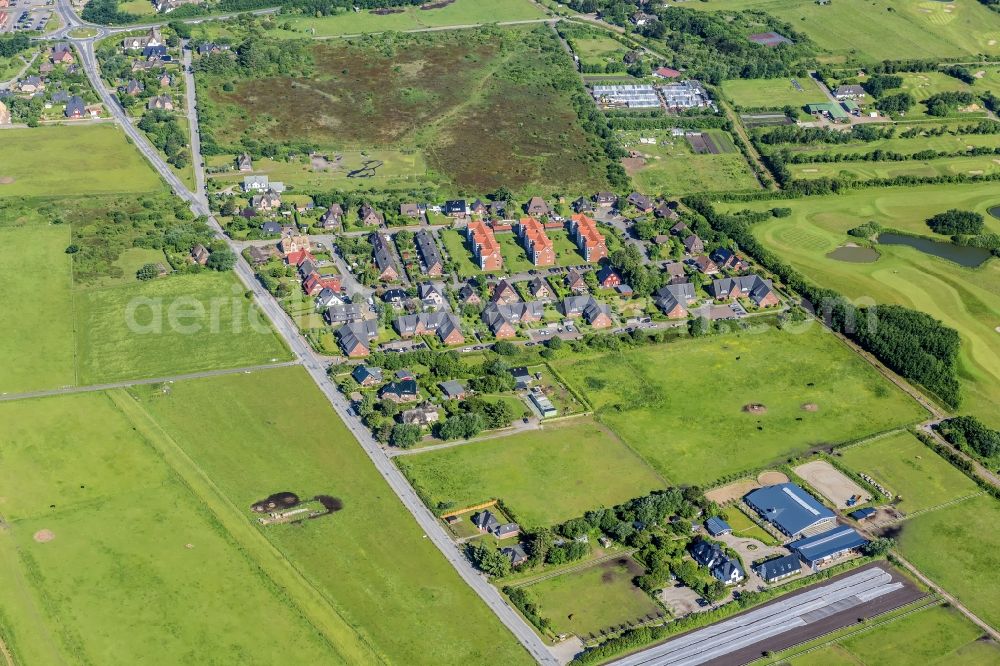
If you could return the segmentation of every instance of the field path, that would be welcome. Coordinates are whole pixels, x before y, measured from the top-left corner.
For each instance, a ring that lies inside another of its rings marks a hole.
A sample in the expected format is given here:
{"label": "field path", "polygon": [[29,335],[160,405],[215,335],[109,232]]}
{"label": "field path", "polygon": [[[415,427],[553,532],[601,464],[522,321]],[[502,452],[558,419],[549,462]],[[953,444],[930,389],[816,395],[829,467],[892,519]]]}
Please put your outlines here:
{"label": "field path", "polygon": [[386,659],[342,617],[332,603],[304,577],[300,571],[252,524],[249,514],[233,504],[204,472],[136,400],[122,389],[108,391],[108,396],[197,498],[214,514],[220,526],[245,554],[248,564],[260,574],[279,598],[287,595],[289,605],[319,632],[332,650],[338,654],[346,664],[361,663],[386,664]]}

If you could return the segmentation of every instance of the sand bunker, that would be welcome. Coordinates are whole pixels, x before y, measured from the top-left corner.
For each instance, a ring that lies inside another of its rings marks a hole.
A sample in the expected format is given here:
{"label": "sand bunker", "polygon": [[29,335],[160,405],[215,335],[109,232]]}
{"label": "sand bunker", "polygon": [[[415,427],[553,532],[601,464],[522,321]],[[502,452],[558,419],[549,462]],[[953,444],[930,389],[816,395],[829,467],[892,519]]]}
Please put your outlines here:
{"label": "sand bunker", "polygon": [[0,176],[0,184],[11,184],[15,182],[15,178],[14,177],[6,176]]}
{"label": "sand bunker", "polygon": [[773,485],[790,482],[786,474],[778,471],[764,471],[758,477],[758,482],[763,486]]}
{"label": "sand bunker", "polygon": [[39,543],[46,543],[51,541],[55,538],[55,534],[50,530],[44,529],[40,530],[33,535],[34,540]]}
{"label": "sand bunker", "polygon": [[757,403],[751,403],[746,405],[742,408],[744,412],[752,414],[763,414],[767,413],[767,408],[765,405]]}
{"label": "sand bunker", "polygon": [[819,406],[815,403],[806,403],[802,405],[802,410],[809,412],[818,412]]}

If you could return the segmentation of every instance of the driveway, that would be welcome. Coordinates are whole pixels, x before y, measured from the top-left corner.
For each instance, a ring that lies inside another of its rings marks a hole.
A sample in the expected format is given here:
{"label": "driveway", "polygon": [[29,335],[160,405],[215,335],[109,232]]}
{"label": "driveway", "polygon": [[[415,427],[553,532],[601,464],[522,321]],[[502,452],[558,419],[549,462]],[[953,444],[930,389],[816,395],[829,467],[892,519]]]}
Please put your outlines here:
{"label": "driveway", "polygon": [[740,556],[747,568],[747,580],[744,584],[750,589],[760,589],[766,587],[764,581],[750,568],[751,562],[772,557],[788,555],[789,551],[785,548],[778,546],[769,546],[756,539],[741,537],[730,534],[725,534],[716,538],[734,550]]}

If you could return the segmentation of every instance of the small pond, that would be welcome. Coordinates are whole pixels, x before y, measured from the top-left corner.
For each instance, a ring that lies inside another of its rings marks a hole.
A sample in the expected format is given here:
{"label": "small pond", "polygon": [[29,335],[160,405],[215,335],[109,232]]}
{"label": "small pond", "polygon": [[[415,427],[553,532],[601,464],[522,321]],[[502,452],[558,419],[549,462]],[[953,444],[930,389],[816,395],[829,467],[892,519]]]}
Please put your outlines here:
{"label": "small pond", "polygon": [[854,244],[849,244],[838,247],[825,256],[835,260],[853,263],[872,263],[878,260],[881,255],[873,248],[859,246]]}
{"label": "small pond", "polygon": [[988,213],[995,218],[1000,219],[1000,205],[998,205],[988,209]]}
{"label": "small pond", "polygon": [[903,245],[911,247],[928,254],[949,260],[965,267],[977,267],[989,259],[991,255],[989,251],[981,248],[961,246],[945,241],[938,241],[923,237],[917,237],[892,233],[883,233],[878,236],[878,243],[888,245]]}

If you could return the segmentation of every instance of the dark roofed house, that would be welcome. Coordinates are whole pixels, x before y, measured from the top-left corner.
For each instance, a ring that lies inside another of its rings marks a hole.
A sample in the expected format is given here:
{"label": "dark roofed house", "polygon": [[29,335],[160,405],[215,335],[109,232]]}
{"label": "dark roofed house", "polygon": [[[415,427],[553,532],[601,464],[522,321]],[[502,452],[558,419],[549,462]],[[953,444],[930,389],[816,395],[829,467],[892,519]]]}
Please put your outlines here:
{"label": "dark roofed house", "polygon": [[706,529],[711,536],[716,537],[722,535],[732,533],[732,528],[721,518],[714,516],[705,521],[705,525]]}
{"label": "dark roofed house", "polygon": [[334,334],[340,347],[348,357],[353,358],[368,356],[370,352],[370,343],[378,334],[377,324],[376,320],[366,320],[361,322],[343,324]]}
{"label": "dark roofed house", "polygon": [[789,554],[784,556],[762,562],[754,566],[755,570],[765,582],[769,583],[789,577],[799,572],[801,568],[799,557],[794,554]]}
{"label": "dark roofed house", "polygon": [[548,215],[551,211],[549,206],[543,198],[538,196],[535,196],[530,199],[525,208],[526,213],[530,216],[535,217]]}
{"label": "dark roofed house", "polygon": [[192,262],[204,266],[207,262],[210,255],[209,251],[200,243],[193,246],[190,252],[190,258]]}
{"label": "dark roofed house", "polygon": [[449,200],[445,202],[444,211],[443,211],[446,215],[459,217],[464,216],[468,213],[468,209],[467,202],[464,200]]}
{"label": "dark roofed house", "polygon": [[502,548],[501,553],[509,558],[513,567],[517,567],[528,561],[528,555],[520,543],[518,543],[511,546]]}
{"label": "dark roofed house", "polygon": [[685,249],[689,254],[694,255],[702,254],[705,250],[703,241],[695,233],[685,238],[683,242]]}
{"label": "dark roofed house", "polygon": [[157,58],[164,58],[167,54],[167,47],[164,45],[148,45],[143,49],[142,54],[143,57],[148,59]]}
{"label": "dark roofed house", "polygon": [[282,225],[276,221],[267,221],[262,224],[261,227],[262,232],[266,234],[282,234]]}
{"label": "dark roofed house", "polygon": [[593,197],[596,204],[603,206],[612,206],[616,204],[618,200],[618,196],[611,192],[597,192]]}
{"label": "dark roofed house", "polygon": [[73,96],[67,101],[64,113],[65,117],[70,118],[83,118],[86,113],[86,107],[82,98],[78,96]]}
{"label": "dark roofed house", "polygon": [[719,248],[710,255],[712,260],[721,268],[738,272],[749,269],[749,264],[738,256],[731,250],[727,248]]}
{"label": "dark roofed house", "polygon": [[395,381],[388,384],[380,390],[379,395],[380,399],[386,399],[396,403],[402,403],[413,402],[418,399],[418,392],[416,380],[408,379],[410,380]]}
{"label": "dark roofed house", "polygon": [[782,483],[757,489],[747,494],[744,498],[747,504],[764,519],[776,527],[783,533],[791,537],[796,537],[806,531],[835,523],[835,514],[819,502],[814,497],[797,485],[790,483]]}
{"label": "dark roofed house", "polygon": [[353,303],[346,303],[334,301],[324,312],[324,318],[328,323],[332,325],[340,323],[353,323],[363,321],[364,312],[361,305]]}
{"label": "dark roofed house", "polygon": [[344,211],[342,207],[339,203],[332,203],[320,217],[320,226],[324,229],[334,229],[341,226],[344,215]]}
{"label": "dark roofed house", "polygon": [[700,565],[708,568],[713,576],[727,585],[736,583],[746,577],[739,562],[728,557],[719,545],[702,540],[697,540],[688,548],[693,559]]}
{"label": "dark roofed house", "polygon": [[681,236],[688,231],[687,225],[683,221],[679,221],[671,227],[670,232],[675,235]]}
{"label": "dark roofed house", "polygon": [[541,300],[553,299],[553,293],[547,281],[541,277],[536,277],[528,282],[528,288],[533,298]]}
{"label": "dark roofed house", "polygon": [[466,386],[462,381],[456,380],[449,380],[439,384],[440,387],[445,397],[449,399],[456,399],[460,400],[465,398],[468,393]]}
{"label": "dark roofed house", "polygon": [[497,528],[498,528],[501,524],[494,514],[488,510],[484,510],[474,515],[472,519],[473,525],[482,532],[492,533]]}
{"label": "dark roofed house", "polygon": [[136,96],[143,92],[145,88],[143,83],[135,79],[131,79],[127,84],[125,88],[126,94],[130,96]]}
{"label": "dark roofed house", "polygon": [[372,206],[366,202],[359,209],[358,214],[362,225],[367,226],[378,226],[384,224],[384,217]]}
{"label": "dark roofed house", "polygon": [[693,260],[694,264],[700,272],[706,275],[715,275],[719,273],[718,267],[707,255],[698,255]]}
{"label": "dark roofed house", "polygon": [[434,240],[432,233],[425,229],[421,229],[414,236],[415,243],[422,262],[425,274],[429,276],[436,277],[442,275],[444,266],[443,262],[443,258]]}
{"label": "dark roofed house", "polygon": [[498,539],[511,538],[509,537],[517,536],[520,532],[520,526],[516,523],[508,523],[499,525],[493,532],[494,536]]}
{"label": "dark roofed house", "polygon": [[840,525],[821,533],[789,543],[787,547],[798,555],[808,565],[815,569],[820,565],[845,555],[858,551],[869,542],[850,526]]}
{"label": "dark roofed house", "polygon": [[627,202],[632,205],[641,212],[648,213],[652,211],[654,207],[653,200],[649,197],[638,192],[633,192],[627,197]]}
{"label": "dark roofed house", "polygon": [[731,300],[743,297],[749,298],[759,307],[768,307],[780,304],[780,300],[773,290],[772,282],[754,274],[713,280],[712,287],[713,296],[720,300]]}
{"label": "dark roofed house", "polygon": [[492,219],[503,219],[506,214],[506,209],[507,205],[505,201],[500,200],[491,202],[488,206],[488,210],[489,214]]}
{"label": "dark roofed house", "polygon": [[605,265],[597,274],[597,280],[601,287],[607,289],[614,288],[622,284],[621,276],[619,274],[614,268],[609,265]]}
{"label": "dark roofed house", "polygon": [[864,88],[860,85],[841,85],[836,88],[833,93],[837,100],[843,101],[844,100],[864,98],[866,95]]}
{"label": "dark roofed house", "polygon": [[508,305],[521,302],[520,296],[511,283],[502,278],[494,287],[490,300],[494,303]]}
{"label": "dark roofed house", "polygon": [[572,202],[573,210],[578,213],[586,213],[593,212],[594,207],[590,200],[584,197],[581,197]]}
{"label": "dark roofed house", "polygon": [[481,216],[487,214],[487,207],[485,203],[481,200],[477,198],[471,205],[469,208],[469,211],[474,214]]}
{"label": "dark roofed house", "polygon": [[458,296],[459,301],[463,304],[468,304],[477,305],[482,303],[482,300],[476,288],[471,284],[467,282],[459,289]]}
{"label": "dark roofed house", "polygon": [[674,319],[688,317],[688,307],[696,298],[693,283],[686,282],[674,282],[659,289],[653,296],[654,303],[667,317]]}
{"label": "dark roofed house", "polygon": [[675,220],[679,219],[678,213],[673,209],[667,201],[659,201],[653,210],[654,216],[660,219]]}
{"label": "dark roofed house", "polygon": [[399,275],[395,262],[393,253],[386,238],[381,234],[376,232],[371,235],[371,242],[373,249],[373,259],[379,274],[379,280],[386,281],[394,281],[398,279]]}
{"label": "dark roofed house", "polygon": [[586,283],[581,273],[575,270],[569,270],[565,278],[567,286],[570,290],[577,294],[587,293],[588,289]]}
{"label": "dark roofed house", "polygon": [[383,381],[383,374],[380,368],[363,365],[358,365],[352,372],[352,377],[360,386],[367,387],[379,384]]}

